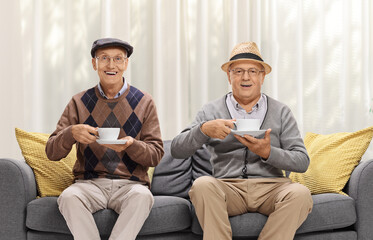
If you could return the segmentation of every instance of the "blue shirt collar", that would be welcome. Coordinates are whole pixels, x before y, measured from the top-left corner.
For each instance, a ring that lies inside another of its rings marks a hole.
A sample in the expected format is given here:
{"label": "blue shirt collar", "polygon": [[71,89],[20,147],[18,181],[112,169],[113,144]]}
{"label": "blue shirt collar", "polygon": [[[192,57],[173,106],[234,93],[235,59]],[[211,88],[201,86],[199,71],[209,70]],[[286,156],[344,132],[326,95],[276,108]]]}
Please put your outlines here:
{"label": "blue shirt collar", "polygon": [[[123,82],[124,82],[123,86],[120,90],[114,97],[114,99],[118,98],[120,96],[127,90],[128,86],[128,85],[124,77],[123,78]],[[108,97],[107,97],[102,89],[100,82],[98,85],[98,89],[100,93],[102,96],[103,97],[106,99],[108,99]]]}

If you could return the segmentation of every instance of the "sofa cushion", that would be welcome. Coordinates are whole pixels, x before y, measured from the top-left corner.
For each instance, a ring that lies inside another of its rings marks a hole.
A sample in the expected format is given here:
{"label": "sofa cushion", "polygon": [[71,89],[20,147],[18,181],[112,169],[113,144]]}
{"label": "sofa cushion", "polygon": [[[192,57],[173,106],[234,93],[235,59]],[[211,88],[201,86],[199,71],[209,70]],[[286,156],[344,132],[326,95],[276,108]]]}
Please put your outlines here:
{"label": "sofa cushion", "polygon": [[[313,209],[306,220],[297,231],[297,233],[305,233],[328,230],[347,227],[353,225],[356,221],[355,201],[350,197],[343,195],[329,193],[331,194],[321,194],[312,196],[314,204]],[[240,215],[230,217],[230,221],[233,235],[238,237],[243,236],[253,237],[258,236],[261,230],[264,226],[268,217],[259,213],[247,213]],[[194,211],[193,210],[192,232],[202,235],[202,230]]]}
{"label": "sofa cushion", "polygon": [[171,141],[164,141],[164,155],[159,164],[155,167],[151,189],[152,193],[155,195],[161,195],[176,196],[185,198],[189,198],[188,193],[191,186],[192,173],[192,169],[191,165],[192,163],[191,158],[183,159],[174,159],[171,155],[170,149]]}
{"label": "sofa cushion", "polygon": [[[162,234],[150,235],[140,235],[136,237],[136,240],[190,240],[202,240],[202,237],[199,236],[187,231],[183,232],[176,232],[172,233],[172,232]],[[72,235],[61,234],[53,233],[40,232],[32,231],[28,231],[27,236],[27,240],[74,240],[72,236]],[[108,240],[108,237],[101,237],[101,240]]]}
{"label": "sofa cushion", "polygon": [[355,200],[348,196],[337,194],[330,193],[326,193],[312,196],[314,206],[311,212],[306,220],[300,227],[296,233],[303,233],[333,229],[342,228],[350,226],[355,223],[357,218],[355,206]]}
{"label": "sofa cushion", "polygon": [[353,133],[344,132],[325,135],[311,133],[307,133],[304,140],[310,159],[310,165],[305,173],[296,173],[292,172],[289,176],[293,182],[298,182],[308,187],[312,194],[329,193],[339,193],[344,194],[342,190],[348,181],[353,170],[358,164],[369,145],[373,135],[373,126]]}
{"label": "sofa cushion", "polygon": [[[154,204],[148,218],[145,222],[139,234],[140,235],[157,234],[180,231],[189,228],[191,224],[191,203],[187,200],[179,197],[165,196],[154,196]],[[32,230],[44,232],[53,232],[57,233],[70,234],[70,232],[63,217],[58,210],[57,197],[45,197],[31,201],[27,206],[27,211],[26,226]],[[104,209],[93,214],[95,220],[101,235],[105,236],[109,236],[118,216],[113,210]]]}
{"label": "sofa cushion", "polygon": [[356,240],[357,238],[357,234],[355,231],[349,230],[344,231],[338,230],[340,231],[330,231],[326,232],[324,231],[320,232],[316,232],[305,234],[297,234],[294,239],[295,240]]}
{"label": "sofa cushion", "polygon": [[33,230],[48,232],[65,233],[70,233],[70,232],[62,215],[60,214],[57,203],[57,197],[43,197],[34,200],[28,203],[27,208],[26,227]]}
{"label": "sofa cushion", "polygon": [[155,202],[153,207],[149,216],[145,222],[139,234],[140,235],[149,235],[165,233],[181,231],[190,228],[192,219],[191,210],[191,202],[185,199],[179,197],[167,196],[155,196]]}

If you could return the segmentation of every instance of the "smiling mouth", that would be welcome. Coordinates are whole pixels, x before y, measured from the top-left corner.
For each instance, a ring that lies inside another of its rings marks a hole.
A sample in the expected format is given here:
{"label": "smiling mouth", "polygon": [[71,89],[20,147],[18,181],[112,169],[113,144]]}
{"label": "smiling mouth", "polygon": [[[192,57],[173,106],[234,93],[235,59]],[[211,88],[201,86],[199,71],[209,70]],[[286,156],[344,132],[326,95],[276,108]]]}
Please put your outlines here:
{"label": "smiling mouth", "polygon": [[105,72],[107,76],[108,75],[110,76],[114,76],[118,73],[116,72],[107,72],[109,71]]}
{"label": "smiling mouth", "polygon": [[242,87],[251,87],[253,85],[251,84],[241,84]]}

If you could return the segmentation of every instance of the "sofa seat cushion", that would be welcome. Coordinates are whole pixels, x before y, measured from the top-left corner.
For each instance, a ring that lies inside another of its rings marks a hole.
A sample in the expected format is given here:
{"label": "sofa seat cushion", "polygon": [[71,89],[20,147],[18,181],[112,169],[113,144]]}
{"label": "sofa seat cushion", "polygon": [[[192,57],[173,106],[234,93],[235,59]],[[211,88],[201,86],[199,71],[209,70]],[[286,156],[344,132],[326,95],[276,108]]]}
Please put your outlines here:
{"label": "sofa seat cushion", "polygon": [[[140,235],[157,234],[184,230],[191,227],[191,203],[187,200],[179,197],[165,196],[154,196],[154,204],[148,218],[144,224],[139,234]],[[60,233],[67,234],[71,234],[62,215],[60,214],[57,203],[57,197],[46,197],[32,200],[27,206],[26,227],[35,231]],[[93,214],[95,220],[98,227],[99,231],[102,236],[109,236],[118,216],[114,211],[108,209],[104,209]]]}
{"label": "sofa seat cushion", "polygon": [[[324,194],[313,195],[313,209],[306,220],[297,231],[297,233],[306,233],[320,231],[337,229],[347,227],[353,225],[356,221],[355,201],[351,197],[339,194],[328,193]],[[233,236],[238,237],[245,236],[250,237],[254,237],[259,235],[266,222],[267,218],[266,216],[259,213],[247,213],[241,215],[230,217],[230,221],[232,229]],[[194,211],[193,210],[192,232],[197,234],[202,235],[202,231]]]}
{"label": "sofa seat cushion", "polygon": [[30,229],[40,231],[47,232],[66,233],[70,233],[68,228],[62,215],[60,214],[57,203],[57,197],[43,197],[33,200],[28,203],[27,207],[26,222],[26,227]]}
{"label": "sofa seat cushion", "polygon": [[175,232],[191,228],[192,217],[191,212],[191,202],[183,198],[171,196],[154,196],[155,202],[153,206],[150,214],[140,231],[139,235],[149,235],[166,233]]}
{"label": "sofa seat cushion", "polygon": [[312,195],[314,205],[312,211],[306,220],[301,226],[296,233],[305,233],[310,232],[327,230],[336,229],[347,227],[353,225],[356,221],[357,218],[355,206],[355,200],[350,197],[341,194],[329,193],[322,194]]}

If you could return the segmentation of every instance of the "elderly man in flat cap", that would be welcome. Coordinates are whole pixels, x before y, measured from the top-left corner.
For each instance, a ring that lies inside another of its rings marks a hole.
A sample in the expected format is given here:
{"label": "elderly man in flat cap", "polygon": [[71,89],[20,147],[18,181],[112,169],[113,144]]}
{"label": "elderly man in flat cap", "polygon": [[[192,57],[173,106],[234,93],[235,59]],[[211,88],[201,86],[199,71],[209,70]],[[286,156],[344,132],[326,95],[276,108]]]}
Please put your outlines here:
{"label": "elderly man in flat cap", "polygon": [[[99,82],[96,86],[74,95],[63,112],[56,129],[51,135],[46,146],[46,152],[49,160],[59,160],[67,156],[75,143],[77,148],[77,159],[73,169],[76,182],[63,191],[58,200],[59,210],[64,217],[75,240],[97,240],[101,239],[92,214],[102,209],[109,208],[120,214],[113,228],[109,239],[135,239],[150,211],[154,201],[150,189],[150,182],[147,173],[148,168],[159,163],[164,153],[156,107],[150,95],[132,86],[124,79],[123,74],[128,65],[128,59],[133,51],[133,47],[128,43],[118,39],[111,38],[97,39],[93,44],[91,51],[93,69],[98,72]],[[98,128],[120,128],[118,140],[106,142],[96,141],[98,136]]]}
{"label": "elderly man in flat cap", "polygon": [[[310,192],[305,186],[297,183],[292,183],[290,179],[283,176],[282,170],[298,172],[305,172],[309,164],[309,158],[295,120],[289,107],[262,93],[261,89],[266,74],[270,73],[271,67],[263,61],[255,42],[244,42],[234,47],[229,61],[222,65],[222,70],[226,72],[232,91],[222,97],[203,106],[197,114],[195,121],[172,140],[171,153],[175,158],[184,159],[191,155],[205,144],[210,151],[213,176],[204,176],[199,178],[194,182],[189,194],[196,211],[199,222],[203,230],[203,240],[225,240],[232,239],[232,231],[228,217],[251,212],[258,212],[268,216],[267,221],[259,236],[259,240],[293,240],[296,231],[311,211],[313,204]],[[259,119],[261,128],[257,131],[232,131],[235,127],[234,122],[240,119]]]}

